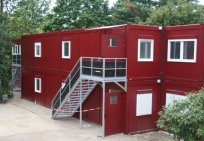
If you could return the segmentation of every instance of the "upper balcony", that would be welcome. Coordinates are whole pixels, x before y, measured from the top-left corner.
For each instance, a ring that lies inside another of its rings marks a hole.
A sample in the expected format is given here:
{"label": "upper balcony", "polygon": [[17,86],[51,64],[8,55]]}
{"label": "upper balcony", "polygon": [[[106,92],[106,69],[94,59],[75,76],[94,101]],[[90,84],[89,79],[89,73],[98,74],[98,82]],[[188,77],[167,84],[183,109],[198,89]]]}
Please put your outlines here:
{"label": "upper balcony", "polygon": [[125,58],[99,58],[81,57],[80,65],[81,71],[81,78],[86,79],[97,81],[114,82],[122,81],[126,81],[127,79],[127,59]]}

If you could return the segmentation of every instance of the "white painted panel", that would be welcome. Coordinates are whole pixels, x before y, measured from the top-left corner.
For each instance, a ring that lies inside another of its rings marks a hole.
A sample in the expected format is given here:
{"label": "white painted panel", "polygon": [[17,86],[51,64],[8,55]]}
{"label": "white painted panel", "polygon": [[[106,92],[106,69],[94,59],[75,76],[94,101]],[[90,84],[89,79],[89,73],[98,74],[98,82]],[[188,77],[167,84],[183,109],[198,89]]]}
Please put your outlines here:
{"label": "white painted panel", "polygon": [[140,116],[153,114],[152,113],[152,93],[148,93],[144,94],[137,94],[136,103],[136,116]]}
{"label": "white painted panel", "polygon": [[166,93],[166,106],[167,106],[173,103],[174,100],[178,101],[182,100],[186,98],[186,96],[178,95],[179,94]]}

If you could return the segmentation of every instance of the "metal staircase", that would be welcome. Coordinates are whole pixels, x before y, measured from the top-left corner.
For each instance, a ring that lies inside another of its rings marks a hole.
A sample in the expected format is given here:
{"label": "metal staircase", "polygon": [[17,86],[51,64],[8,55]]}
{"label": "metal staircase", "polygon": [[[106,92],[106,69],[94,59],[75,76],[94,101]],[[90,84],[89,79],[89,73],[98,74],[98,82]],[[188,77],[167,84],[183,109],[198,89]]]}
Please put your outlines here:
{"label": "metal staircase", "polygon": [[[126,79],[127,69],[127,60],[124,58],[95,58],[81,57],[71,71],[54,98],[52,102],[52,118],[54,119],[62,117],[72,117],[77,111],[80,107],[80,111],[81,113],[81,108],[83,103],[86,99],[91,93],[98,83],[103,82],[114,82],[120,87],[125,90],[126,90],[127,85],[126,84],[127,77]],[[120,83],[118,82],[122,82],[122,84]]]}
{"label": "metal staircase", "polygon": [[17,87],[21,87],[21,67],[19,66],[20,67],[15,67],[15,72],[12,73],[12,78],[9,83],[9,84],[12,88]]}

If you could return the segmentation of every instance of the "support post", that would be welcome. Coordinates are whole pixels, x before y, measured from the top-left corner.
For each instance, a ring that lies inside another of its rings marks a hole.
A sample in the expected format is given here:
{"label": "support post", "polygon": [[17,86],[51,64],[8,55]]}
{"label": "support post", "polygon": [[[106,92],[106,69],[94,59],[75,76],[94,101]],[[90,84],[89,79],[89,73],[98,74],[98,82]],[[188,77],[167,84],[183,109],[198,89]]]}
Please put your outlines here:
{"label": "support post", "polygon": [[102,110],[102,137],[105,137],[105,82],[102,82],[103,96]]}
{"label": "support post", "polygon": [[80,127],[81,129],[83,125],[81,124],[83,124],[82,121],[82,80],[80,80]]}

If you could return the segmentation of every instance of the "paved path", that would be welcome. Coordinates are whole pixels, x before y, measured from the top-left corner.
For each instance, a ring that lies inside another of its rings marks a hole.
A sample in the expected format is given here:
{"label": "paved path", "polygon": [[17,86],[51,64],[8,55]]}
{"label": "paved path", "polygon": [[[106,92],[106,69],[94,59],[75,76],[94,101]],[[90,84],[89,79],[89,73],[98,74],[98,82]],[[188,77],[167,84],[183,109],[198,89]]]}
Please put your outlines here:
{"label": "paved path", "polygon": [[161,133],[155,132],[137,135],[131,136],[120,134],[115,135],[106,137],[105,138],[97,137],[100,133],[101,130],[100,126],[84,122],[84,128],[80,129],[79,126],[79,122],[77,119],[65,120],[52,120],[50,116],[51,116],[51,110],[23,99],[20,99],[20,94],[15,92],[15,97],[6,104],[0,104],[0,141],[104,141],[102,140],[109,141],[173,141],[168,135]]}

